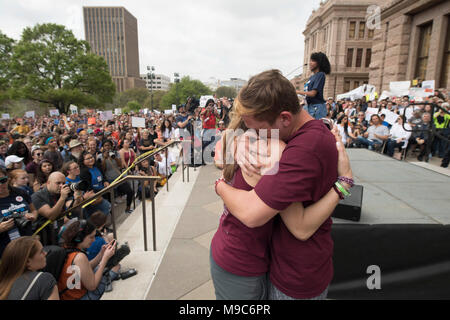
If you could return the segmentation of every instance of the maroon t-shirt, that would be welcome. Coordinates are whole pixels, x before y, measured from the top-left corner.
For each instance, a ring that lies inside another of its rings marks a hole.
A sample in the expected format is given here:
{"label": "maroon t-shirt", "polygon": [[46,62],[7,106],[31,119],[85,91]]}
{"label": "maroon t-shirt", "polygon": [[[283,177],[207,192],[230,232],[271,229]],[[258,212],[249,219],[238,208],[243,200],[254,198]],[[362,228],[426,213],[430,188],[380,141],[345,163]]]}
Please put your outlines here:
{"label": "maroon t-shirt", "polygon": [[[335,138],[328,129],[321,121],[313,120],[301,127],[289,140],[280,160],[278,174],[270,176],[263,176],[255,188],[257,195],[271,208],[282,211],[292,203],[301,201],[305,208],[318,201],[328,193],[337,179],[337,167],[338,155]],[[300,241],[293,236],[284,224],[280,216],[277,216],[274,222],[271,243],[270,279],[275,286],[286,295],[299,299],[303,299],[315,297],[321,294],[331,282],[333,275],[333,264],[332,260],[333,246],[331,235],[332,221],[330,217],[316,232],[308,241]]]}
{"label": "maroon t-shirt", "polygon": [[[211,246],[213,259],[221,268],[235,275],[248,277],[259,276],[263,275],[268,272],[270,260],[269,259],[270,252],[269,248],[272,231],[273,218],[263,226],[256,228],[248,228],[229,212],[226,206],[220,220],[220,224],[218,229],[212,240]],[[233,181],[233,187],[239,189],[249,191],[253,189],[244,179],[240,167],[236,172]]]}

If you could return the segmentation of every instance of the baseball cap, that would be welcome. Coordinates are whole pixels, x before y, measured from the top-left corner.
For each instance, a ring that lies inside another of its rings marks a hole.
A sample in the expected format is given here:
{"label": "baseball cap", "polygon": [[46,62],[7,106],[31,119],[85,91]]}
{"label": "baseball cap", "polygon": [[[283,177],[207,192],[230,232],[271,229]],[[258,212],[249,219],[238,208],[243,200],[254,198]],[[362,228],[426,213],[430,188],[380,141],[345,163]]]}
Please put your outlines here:
{"label": "baseball cap", "polygon": [[6,157],[5,162],[5,166],[7,167],[12,164],[14,163],[18,163],[24,160],[24,158],[19,157],[15,155],[11,155],[11,156]]}

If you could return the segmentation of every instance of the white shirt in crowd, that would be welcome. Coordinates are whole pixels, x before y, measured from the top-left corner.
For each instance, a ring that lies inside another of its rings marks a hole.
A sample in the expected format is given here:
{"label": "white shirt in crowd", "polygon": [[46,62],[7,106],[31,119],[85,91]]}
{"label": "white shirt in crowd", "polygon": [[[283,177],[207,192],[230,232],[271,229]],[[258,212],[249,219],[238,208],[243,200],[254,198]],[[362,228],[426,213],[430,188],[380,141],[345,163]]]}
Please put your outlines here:
{"label": "white shirt in crowd", "polygon": [[168,167],[166,167],[166,163],[165,154],[163,153],[161,153],[161,161],[157,161],[155,158],[155,161],[158,165],[158,173],[166,176],[170,175],[171,171],[171,163],[172,163],[176,162],[176,158],[174,157],[173,153],[169,151],[168,153],[168,157],[167,162]]}
{"label": "white shirt in crowd", "polygon": [[[406,131],[403,127],[403,125],[398,124],[400,123],[395,123],[390,130],[390,135],[391,135],[390,139],[395,140],[402,138],[407,141],[410,137],[411,136],[411,132]],[[407,123],[406,122],[405,127],[407,130],[411,130],[412,129],[410,125]]]}

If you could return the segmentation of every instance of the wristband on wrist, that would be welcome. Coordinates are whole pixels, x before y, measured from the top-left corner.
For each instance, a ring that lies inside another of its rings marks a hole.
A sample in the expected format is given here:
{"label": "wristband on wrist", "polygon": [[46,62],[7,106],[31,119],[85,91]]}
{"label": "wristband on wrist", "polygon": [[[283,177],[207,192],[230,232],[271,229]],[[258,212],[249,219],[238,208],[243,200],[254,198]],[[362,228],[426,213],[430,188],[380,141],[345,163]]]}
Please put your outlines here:
{"label": "wristband on wrist", "polygon": [[217,187],[220,182],[226,182],[224,178],[220,178],[216,180],[215,183],[215,191],[218,196]]}
{"label": "wristband on wrist", "polygon": [[336,182],[335,185],[344,196],[345,197],[347,197],[351,195],[339,182]]}
{"label": "wristband on wrist", "polygon": [[349,184],[351,188],[354,186],[354,180],[351,178],[349,178],[341,176],[339,177],[338,178],[338,182],[343,182]]}
{"label": "wristband on wrist", "polygon": [[345,198],[344,196],[339,190],[336,186],[337,185],[333,185],[333,188],[338,195],[340,200],[344,200]]}

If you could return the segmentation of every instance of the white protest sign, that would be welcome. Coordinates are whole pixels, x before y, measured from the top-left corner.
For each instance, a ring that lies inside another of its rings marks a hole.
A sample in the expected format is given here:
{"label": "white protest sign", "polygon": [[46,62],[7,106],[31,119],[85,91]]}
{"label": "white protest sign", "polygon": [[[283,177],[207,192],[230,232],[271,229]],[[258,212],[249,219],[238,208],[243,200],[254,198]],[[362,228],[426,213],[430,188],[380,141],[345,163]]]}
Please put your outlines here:
{"label": "white protest sign", "polygon": [[395,124],[399,116],[399,115],[386,109],[384,109],[380,112],[385,115],[385,121],[391,125]]}
{"label": "white protest sign", "polygon": [[108,110],[104,112],[106,116],[106,120],[113,120],[114,118],[114,116],[112,110]]}
{"label": "white protest sign", "polygon": [[49,113],[51,117],[54,116],[59,116],[60,114],[59,115],[59,110],[55,109],[51,109],[53,110],[49,110]]}
{"label": "white protest sign", "polygon": [[87,114],[87,109],[82,109],[80,112],[81,115],[83,115]]}
{"label": "white protest sign", "polygon": [[372,115],[374,114],[378,114],[379,109],[377,108],[367,108],[366,113],[366,121],[370,121]]}
{"label": "white protest sign", "polygon": [[148,114],[149,113],[149,109],[147,108],[144,109],[144,114]]}
{"label": "white protest sign", "polygon": [[34,118],[35,116],[35,111],[28,111],[25,113],[25,117],[28,118]]}
{"label": "white protest sign", "polygon": [[409,95],[409,90],[411,86],[411,82],[409,81],[399,81],[397,82],[390,82],[390,89],[389,91],[395,96],[400,96]]}
{"label": "white protest sign", "polygon": [[70,109],[72,116],[73,114],[77,114],[78,112],[78,107],[73,105],[72,106],[71,104]]}
{"label": "white protest sign", "polygon": [[172,111],[175,112],[176,112],[176,108],[177,106],[176,105],[172,105]]}
{"label": "white protest sign", "polygon": [[431,93],[426,91],[428,90],[425,88],[419,88],[413,87],[409,89],[409,96],[415,98],[415,99],[420,98],[424,98],[429,96],[430,94]]}
{"label": "white protest sign", "polygon": [[115,108],[115,115],[121,115],[122,113],[122,109],[120,108]]}
{"label": "white protest sign", "polygon": [[172,110],[165,110],[165,114],[168,115],[172,114]]}
{"label": "white protest sign", "polygon": [[383,91],[381,95],[378,100],[380,101],[391,97],[393,96],[391,92],[387,91]]}
{"label": "white protest sign", "polygon": [[133,117],[132,118],[132,127],[137,128],[145,128],[145,118]]}
{"label": "white protest sign", "polygon": [[198,105],[202,108],[204,108],[206,106],[206,102],[210,99],[214,99],[214,96],[210,95],[211,96],[201,96],[200,101],[200,105]]}
{"label": "white protest sign", "polygon": [[2,119],[10,119],[10,115],[8,114],[2,114]]}
{"label": "white protest sign", "polygon": [[432,89],[429,91],[434,92],[435,88],[435,80],[429,80],[427,81],[423,81],[422,84],[422,88],[427,89]]}

